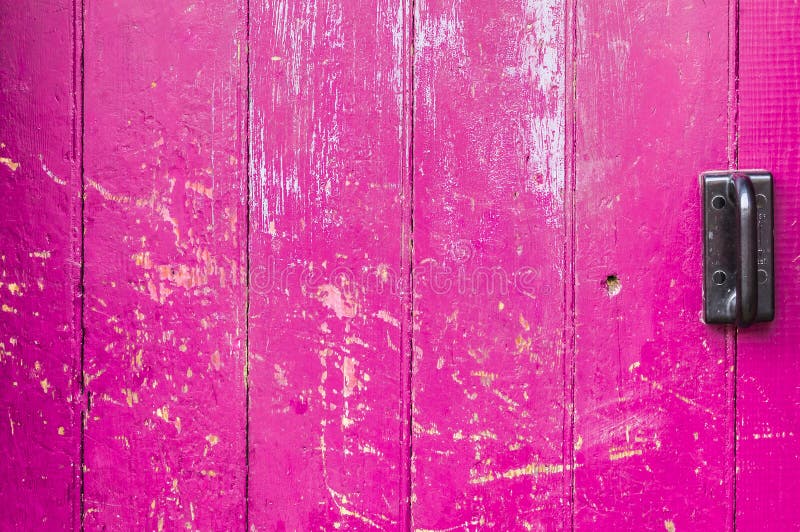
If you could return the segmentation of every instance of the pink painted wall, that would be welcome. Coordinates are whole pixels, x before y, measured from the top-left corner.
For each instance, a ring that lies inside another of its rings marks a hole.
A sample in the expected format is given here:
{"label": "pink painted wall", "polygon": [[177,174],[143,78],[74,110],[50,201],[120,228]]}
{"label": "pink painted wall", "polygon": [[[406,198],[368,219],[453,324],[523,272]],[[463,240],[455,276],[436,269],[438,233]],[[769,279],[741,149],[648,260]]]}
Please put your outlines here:
{"label": "pink painted wall", "polygon": [[675,1],[659,5],[646,1],[629,1],[613,7],[597,4],[580,5],[577,28],[574,110],[576,114],[575,135],[574,361],[575,435],[575,528],[586,530],[724,530],[733,527],[733,348],[727,328],[702,324],[702,278],[701,205],[697,176],[703,169],[728,167],[728,2]]}
{"label": "pink painted wall", "polygon": [[796,320],[800,307],[798,276],[800,265],[800,236],[796,227],[800,221],[798,176],[800,172],[800,67],[800,6],[796,2],[742,1],[740,15],[739,80],[737,165],[741,167],[765,167],[773,170],[775,181],[776,297],[776,321],[769,324],[759,324],[738,337],[737,393],[736,397],[737,465],[736,518],[742,529],[785,530],[800,527],[800,507],[795,503],[800,490],[800,428],[798,375],[800,371],[800,328]]}
{"label": "pink painted wall", "polygon": [[[578,0],[480,1],[394,0],[101,2],[54,0],[0,4],[0,428],[1,529],[404,530],[790,530],[799,528],[797,333],[797,208],[800,124],[800,11],[791,0],[624,2],[601,6]],[[734,167],[768,167],[776,177],[777,320],[745,330],[702,324],[700,204],[697,175],[706,169]]]}
{"label": "pink painted wall", "polygon": [[80,391],[81,329],[81,242],[79,118],[80,110],[74,73],[80,69],[73,51],[76,16],[67,2],[50,2],[33,8],[26,2],[1,2],[0,9],[0,196],[0,370],[0,500],[3,506],[0,529],[76,529],[80,523],[81,414],[83,407]]}

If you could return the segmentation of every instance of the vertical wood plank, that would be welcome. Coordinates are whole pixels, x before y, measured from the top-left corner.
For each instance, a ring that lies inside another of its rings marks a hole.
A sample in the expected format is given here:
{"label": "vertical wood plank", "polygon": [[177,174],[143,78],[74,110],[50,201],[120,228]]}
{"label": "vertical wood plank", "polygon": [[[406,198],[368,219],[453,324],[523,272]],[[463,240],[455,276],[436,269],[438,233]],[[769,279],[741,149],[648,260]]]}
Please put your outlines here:
{"label": "vertical wood plank", "polygon": [[408,15],[405,1],[362,2],[347,0],[282,0],[252,3],[251,34],[251,155],[250,454],[250,528],[266,530],[399,529],[406,504],[403,481],[407,444],[403,439],[402,379],[408,357],[404,313],[407,245],[403,241],[408,228],[406,128]]}
{"label": "vertical wood plank", "polygon": [[85,269],[86,303],[85,381],[89,404],[85,434],[85,523],[90,529],[234,529],[244,527],[246,469],[244,367],[245,328],[246,154],[246,15],[242,2],[144,0],[136,2],[87,2],[85,49],[85,160],[86,202]]}
{"label": "vertical wood plank", "polygon": [[797,281],[800,268],[800,237],[797,232],[800,219],[800,193],[798,176],[800,167],[800,4],[790,0],[741,0],[739,17],[739,167],[744,168],[766,168],[774,173],[775,209],[776,319],[738,332],[737,436],[737,527],[743,530],[795,530],[800,528],[800,508],[795,502],[800,490],[800,430],[800,389],[798,385],[800,332],[796,317],[800,311],[800,286]]}
{"label": "vertical wood plank", "polygon": [[570,393],[564,357],[565,267],[564,155],[565,151],[565,3],[557,0],[484,2],[425,0],[416,3],[414,150],[414,330],[412,500],[413,525],[418,530],[551,529],[569,526],[569,416],[564,404]]}
{"label": "vertical wood plank", "polygon": [[575,499],[575,527],[590,530],[645,530],[730,529],[732,525],[732,357],[727,354],[725,329],[701,323],[702,229],[698,174],[704,170],[727,167],[728,2],[722,0],[654,2],[631,0],[612,4],[579,1],[576,67],[576,248]]}
{"label": "vertical wood plank", "polygon": [[73,1],[43,2],[3,2],[0,7],[0,214],[0,394],[2,429],[0,433],[0,498],[3,502],[0,525],[3,530],[64,530],[77,527],[79,494],[80,396],[79,392],[80,352],[80,184],[75,72]]}

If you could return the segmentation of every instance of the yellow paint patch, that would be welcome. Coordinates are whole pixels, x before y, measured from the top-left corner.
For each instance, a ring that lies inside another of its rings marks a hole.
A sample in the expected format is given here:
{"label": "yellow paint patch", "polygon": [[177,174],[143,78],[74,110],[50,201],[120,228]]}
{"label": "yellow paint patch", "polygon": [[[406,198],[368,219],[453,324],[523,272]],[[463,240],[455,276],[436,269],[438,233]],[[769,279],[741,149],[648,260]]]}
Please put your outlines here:
{"label": "yellow paint patch", "polygon": [[167,422],[169,422],[169,410],[167,405],[164,406],[156,410],[156,416],[162,419]]}
{"label": "yellow paint patch", "polygon": [[0,163],[4,164],[6,166],[13,172],[14,172],[19,168],[20,164],[7,157],[0,157]]}
{"label": "yellow paint patch", "polygon": [[609,451],[609,460],[614,461],[631,457],[636,456],[642,455],[642,449],[631,449],[629,450],[615,451],[613,450]]}
{"label": "yellow paint patch", "polygon": [[138,394],[128,388],[122,390],[126,398],[126,402],[129,407],[131,407],[135,404],[138,404]]}
{"label": "yellow paint patch", "polygon": [[376,316],[380,319],[390,324],[395,327],[400,327],[400,321],[396,318],[391,315],[387,310],[381,310],[377,312]]}
{"label": "yellow paint patch", "polygon": [[274,366],[274,379],[277,384],[282,387],[288,386],[288,380],[286,377],[286,370],[277,363]]}
{"label": "yellow paint patch", "polygon": [[19,285],[15,283],[11,283],[7,285],[7,287],[11,294],[14,295],[21,296],[22,294],[21,290]]}
{"label": "yellow paint patch", "polygon": [[132,255],[131,257],[134,261],[136,265],[144,268],[148,269],[152,268],[153,264],[151,260],[149,252],[140,252]]}
{"label": "yellow paint patch", "polygon": [[213,353],[212,353],[210,362],[214,369],[219,370],[221,367],[221,362],[220,353],[218,350]]}
{"label": "yellow paint patch", "polygon": [[493,372],[489,372],[481,370],[474,370],[470,372],[471,376],[475,377],[479,377],[482,385],[486,387],[490,387],[495,379],[497,378],[497,374]]}
{"label": "yellow paint patch", "polygon": [[17,309],[6,304],[3,304],[1,308],[3,312],[12,313],[16,314],[17,313],[18,313]]}
{"label": "yellow paint patch", "polygon": [[666,532],[675,532],[676,528],[674,522],[671,520],[665,520],[664,524]]}
{"label": "yellow paint patch", "polygon": [[48,393],[48,392],[51,387],[51,386],[46,378],[40,381],[40,384],[44,392],[44,393]]}
{"label": "yellow paint patch", "polygon": [[316,295],[319,301],[326,307],[334,311],[339,319],[344,317],[351,318],[357,316],[358,307],[357,303],[351,295],[345,291],[344,295],[339,288],[330,284],[326,284],[319,287]]}
{"label": "yellow paint patch", "polygon": [[205,438],[209,443],[212,447],[219,443],[219,438],[218,436],[213,434],[208,434]]}
{"label": "yellow paint patch", "polygon": [[487,475],[470,479],[470,484],[482,484],[503,479],[513,479],[522,476],[543,475],[558,474],[563,473],[565,467],[561,464],[543,464],[534,462],[519,468],[511,469],[504,472],[499,472],[491,473]]}
{"label": "yellow paint patch", "polygon": [[213,187],[208,187],[199,182],[186,181],[185,185],[185,189],[194,191],[195,193],[206,196],[207,198],[212,199],[213,197]]}
{"label": "yellow paint patch", "polygon": [[215,265],[210,264],[206,266],[168,265],[160,265],[156,267],[160,280],[167,280],[176,285],[187,289],[191,289],[198,286],[206,285],[208,282],[208,275],[216,270]]}
{"label": "yellow paint patch", "polygon": [[343,397],[349,397],[357,389],[361,389],[363,385],[355,375],[356,369],[354,368],[358,365],[358,361],[351,357],[345,356],[342,367],[343,381]]}
{"label": "yellow paint patch", "polygon": [[58,434],[62,436],[65,434],[65,430],[63,426],[59,426],[57,430]]}

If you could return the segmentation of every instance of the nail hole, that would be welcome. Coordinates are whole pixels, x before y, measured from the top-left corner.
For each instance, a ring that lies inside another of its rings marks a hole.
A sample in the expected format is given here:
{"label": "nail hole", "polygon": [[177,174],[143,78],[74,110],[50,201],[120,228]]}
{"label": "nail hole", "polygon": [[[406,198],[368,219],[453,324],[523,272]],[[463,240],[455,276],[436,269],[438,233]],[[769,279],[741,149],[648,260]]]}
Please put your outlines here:
{"label": "nail hole", "polygon": [[714,273],[712,278],[715,284],[720,285],[724,284],[727,279],[727,274],[723,271],[719,270],[715,272]]}
{"label": "nail hole", "polygon": [[713,198],[711,203],[714,208],[718,210],[722,209],[726,206],[726,201],[724,197],[718,195]]}
{"label": "nail hole", "polygon": [[613,297],[620,293],[621,289],[621,283],[617,275],[612,274],[606,277],[605,284],[606,290],[609,296],[609,297]]}

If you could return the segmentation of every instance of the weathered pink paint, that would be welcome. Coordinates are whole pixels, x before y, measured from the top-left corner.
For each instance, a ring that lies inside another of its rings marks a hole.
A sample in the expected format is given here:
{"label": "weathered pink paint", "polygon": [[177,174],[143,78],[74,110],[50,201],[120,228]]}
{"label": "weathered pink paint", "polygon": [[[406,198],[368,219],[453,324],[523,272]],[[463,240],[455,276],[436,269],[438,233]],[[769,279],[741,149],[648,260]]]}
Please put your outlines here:
{"label": "weathered pink paint", "polygon": [[728,2],[679,0],[663,3],[635,0],[616,4],[579,2],[576,52],[575,253],[575,528],[587,530],[722,530],[732,528],[733,451],[732,356],[726,349],[726,328],[702,324],[702,224],[698,177],[703,170],[728,167]]}
{"label": "weathered pink paint", "polygon": [[86,329],[84,379],[88,401],[85,435],[85,526],[89,529],[231,529],[244,528],[246,457],[244,364],[245,360],[246,234],[246,14],[242,3],[142,0],[135,2],[87,2],[85,20],[85,323]]}
{"label": "weathered pink paint", "polygon": [[563,528],[570,522],[569,419],[569,376],[565,363],[564,334],[566,315],[563,272],[565,265],[564,155],[565,141],[565,9],[563,2],[467,1],[455,3],[427,0],[417,3],[415,47],[414,180],[414,319],[412,503],[413,527],[424,530],[472,530],[486,528],[509,530]]}
{"label": "weathered pink paint", "polygon": [[800,361],[800,286],[798,273],[800,269],[800,179],[800,15],[800,4],[791,0],[741,0],[739,47],[738,165],[743,168],[762,167],[772,170],[775,179],[776,297],[776,318],[773,323],[759,324],[738,334],[737,439],[737,473],[736,510],[737,526],[742,530],[800,530],[800,506],[796,503],[800,490]]}
{"label": "weathered pink paint", "polygon": [[74,73],[72,1],[52,1],[33,7],[26,2],[0,2],[0,428],[0,530],[48,530],[75,529],[79,525],[80,463],[80,313],[79,288],[80,266],[80,176],[78,162],[79,148],[75,117],[78,111]]}
{"label": "weathered pink paint", "polygon": [[[690,1],[464,0],[349,0],[66,2],[5,2],[0,9],[0,410],[1,529],[500,530],[792,530],[800,528],[798,416],[798,185],[800,166],[800,9],[793,0]],[[702,324],[700,171],[737,166],[770,168],[776,179],[777,321],[743,330]]]}
{"label": "weathered pink paint", "polygon": [[408,246],[407,143],[408,16],[404,2],[385,0],[374,3],[334,0],[252,3],[251,76],[250,355],[250,473],[249,490],[250,526],[256,530],[399,529],[407,503],[403,475],[407,471],[403,379],[408,359],[406,287]]}

